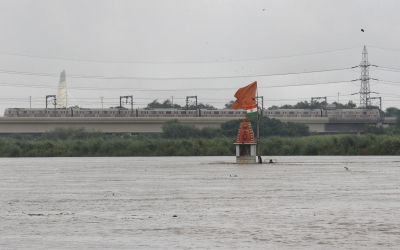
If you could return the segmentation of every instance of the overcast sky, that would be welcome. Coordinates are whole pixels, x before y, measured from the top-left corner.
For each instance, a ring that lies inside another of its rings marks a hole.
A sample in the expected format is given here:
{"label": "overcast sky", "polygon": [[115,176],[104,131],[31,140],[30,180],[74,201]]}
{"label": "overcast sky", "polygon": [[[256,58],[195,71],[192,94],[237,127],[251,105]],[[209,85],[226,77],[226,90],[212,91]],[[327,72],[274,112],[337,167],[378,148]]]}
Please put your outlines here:
{"label": "overcast sky", "polygon": [[10,107],[29,107],[29,96],[32,96],[32,108],[45,108],[45,96],[57,94],[60,72],[66,71],[70,106],[77,104],[83,107],[101,108],[101,97],[104,97],[104,107],[118,106],[120,96],[133,95],[134,107],[144,107],[155,98],[161,102],[173,98],[173,102],[184,106],[186,96],[198,96],[198,102],[207,103],[221,109],[227,101],[233,100],[236,90],[254,81],[258,81],[258,96],[264,96],[264,106],[291,104],[317,97],[328,96],[328,104],[338,100],[343,104],[351,100],[359,106],[359,95],[350,95],[360,91],[360,81],[350,81],[360,78],[360,68],[350,68],[361,63],[363,45],[367,46],[370,63],[380,67],[371,67],[369,76],[380,81],[370,81],[372,96],[382,96],[383,109],[392,106],[400,107],[399,91],[400,87],[400,1],[345,0],[323,1],[287,1],[215,0],[209,1],[175,0],[144,0],[140,1],[104,0],[51,0],[12,0],[0,2],[0,23],[2,32],[0,42],[0,110]]}

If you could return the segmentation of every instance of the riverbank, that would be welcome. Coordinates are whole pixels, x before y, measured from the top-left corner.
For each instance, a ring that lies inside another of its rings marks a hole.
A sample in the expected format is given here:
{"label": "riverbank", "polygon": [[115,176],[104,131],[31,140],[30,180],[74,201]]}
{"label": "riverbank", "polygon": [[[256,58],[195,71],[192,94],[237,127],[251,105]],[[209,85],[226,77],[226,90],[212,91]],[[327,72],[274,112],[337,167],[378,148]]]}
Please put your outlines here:
{"label": "riverbank", "polygon": [[[108,136],[98,133],[90,134],[85,136],[59,139],[46,136],[39,137],[21,136],[0,138],[0,157],[89,157],[124,156],[235,156],[235,148],[233,144],[237,138],[227,137],[221,137],[210,139],[200,138],[178,139],[165,139],[160,136],[156,137],[142,136],[133,137],[127,136]],[[283,155],[400,155],[400,135],[377,135],[367,134],[365,135],[319,135],[303,137],[270,137],[261,139],[261,155],[265,156],[272,155],[276,156]]]}

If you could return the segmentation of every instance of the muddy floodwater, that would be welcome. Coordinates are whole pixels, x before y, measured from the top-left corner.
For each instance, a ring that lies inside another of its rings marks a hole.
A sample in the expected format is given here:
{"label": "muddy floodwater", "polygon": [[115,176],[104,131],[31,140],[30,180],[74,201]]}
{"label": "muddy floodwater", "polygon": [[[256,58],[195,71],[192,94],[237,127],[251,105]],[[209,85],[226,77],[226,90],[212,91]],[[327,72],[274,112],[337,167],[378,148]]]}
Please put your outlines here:
{"label": "muddy floodwater", "polygon": [[276,163],[270,164],[240,165],[234,163],[234,157],[146,157],[124,158],[36,158],[0,159],[0,249],[400,249],[400,157],[331,157],[272,157]]}

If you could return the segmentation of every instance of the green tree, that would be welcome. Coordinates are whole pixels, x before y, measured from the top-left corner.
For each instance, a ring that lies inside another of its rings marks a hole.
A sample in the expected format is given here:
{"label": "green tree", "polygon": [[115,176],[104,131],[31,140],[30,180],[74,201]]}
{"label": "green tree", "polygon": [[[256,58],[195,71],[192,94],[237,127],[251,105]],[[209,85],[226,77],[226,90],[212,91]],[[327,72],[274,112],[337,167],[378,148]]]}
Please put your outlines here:
{"label": "green tree", "polygon": [[180,105],[176,104],[172,104],[172,102],[168,99],[164,100],[163,103],[159,103],[157,99],[156,99],[149,103],[148,103],[147,107],[150,108],[183,108]]}
{"label": "green tree", "polygon": [[294,109],[294,106],[292,105],[286,104],[282,106],[281,105],[280,109]]}
{"label": "green tree", "polygon": [[356,108],[357,105],[351,101],[350,100],[347,104],[348,107],[351,108]]}
{"label": "green tree", "polygon": [[378,126],[374,125],[366,124],[365,127],[364,132],[368,134],[377,134],[379,135],[386,134],[387,130],[381,125]]}
{"label": "green tree", "polygon": [[395,117],[399,115],[400,114],[400,110],[398,108],[394,107],[388,107],[384,113],[384,116],[387,117]]}
{"label": "green tree", "polygon": [[223,135],[229,137],[233,137],[237,136],[238,131],[240,124],[243,120],[242,119],[238,119],[236,120],[232,120],[225,122],[220,125],[220,130]]}
{"label": "green tree", "polygon": [[279,107],[275,105],[272,106],[267,109],[270,110],[279,109]]}
{"label": "green tree", "polygon": [[225,104],[224,108],[229,109],[230,109],[234,102],[235,104],[235,101],[233,100],[230,101],[226,103]]}
{"label": "green tree", "polygon": [[[197,109],[215,109],[215,107],[209,104],[207,104],[199,103],[197,107]],[[188,106],[188,110],[196,110],[196,105],[194,104],[192,104]]]}
{"label": "green tree", "polygon": [[182,124],[179,120],[175,119],[171,119],[173,120],[166,121],[162,127],[162,133],[164,138],[172,139],[185,138],[199,137],[200,131],[200,130],[193,125],[186,125]]}
{"label": "green tree", "polygon": [[[311,107],[310,103],[309,103],[306,101],[303,101],[299,102],[295,105],[294,106],[295,109],[310,109]],[[314,105],[317,105],[315,104],[319,102],[315,102]]]}

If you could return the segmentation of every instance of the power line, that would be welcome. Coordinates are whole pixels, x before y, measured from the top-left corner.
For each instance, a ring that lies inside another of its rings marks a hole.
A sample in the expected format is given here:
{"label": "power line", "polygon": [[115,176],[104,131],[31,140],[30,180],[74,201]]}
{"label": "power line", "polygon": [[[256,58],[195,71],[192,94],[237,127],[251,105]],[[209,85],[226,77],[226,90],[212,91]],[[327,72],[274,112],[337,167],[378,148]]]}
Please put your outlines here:
{"label": "power line", "polygon": [[392,49],[385,48],[372,46],[368,46],[366,47],[379,49],[385,50],[392,51],[400,52],[400,50]]}
{"label": "power line", "polygon": [[[120,88],[112,87],[114,88],[86,87],[77,87],[69,86],[68,89],[81,90],[86,90],[93,91],[95,90],[100,91],[104,90],[109,91],[125,91],[127,90],[139,92],[166,91],[176,91],[174,92],[183,91],[217,91],[222,90],[237,89],[237,87],[213,88],[191,88],[169,89],[155,89],[133,88]],[[283,85],[259,86],[258,88],[263,89],[275,88],[294,87],[310,86],[317,85],[322,85],[340,83],[345,83],[351,81],[336,81],[334,82],[312,83],[299,84]],[[57,86],[39,85],[16,84],[8,83],[0,83],[0,86],[6,86],[27,88],[44,88],[57,89]]]}
{"label": "power line", "polygon": [[400,72],[400,69],[396,68],[382,67],[379,66],[378,69],[380,70],[394,72]]}
{"label": "power line", "polygon": [[229,60],[205,61],[177,61],[175,62],[171,61],[167,62],[167,61],[162,62],[150,61],[124,61],[90,60],[84,59],[64,58],[54,57],[38,56],[12,53],[0,52],[0,54],[5,55],[18,56],[22,57],[35,58],[55,60],[70,61],[84,62],[99,63],[103,63],[126,64],[191,64],[214,63],[224,63],[235,62],[256,61],[267,60],[285,58],[305,56],[319,54],[328,53],[346,50],[358,48],[362,46],[355,46],[357,47],[352,47],[340,49],[323,51],[292,55],[280,56],[262,58],[246,59]]}
{"label": "power line", "polygon": [[[112,77],[102,76],[94,76],[72,75],[68,75],[69,78],[77,78],[92,79],[115,80],[152,80],[156,81],[161,80],[204,80],[225,79],[246,78],[259,77],[280,76],[291,75],[304,74],[317,73],[338,71],[352,69],[347,67],[347,68],[328,69],[322,70],[318,70],[298,72],[294,72],[273,74],[244,75],[238,76],[227,76],[205,77],[158,77],[160,78],[152,77],[126,77],[116,76]],[[38,73],[32,72],[9,71],[5,70],[0,70],[0,73],[7,74],[21,75],[36,76],[59,77],[59,74]]]}

